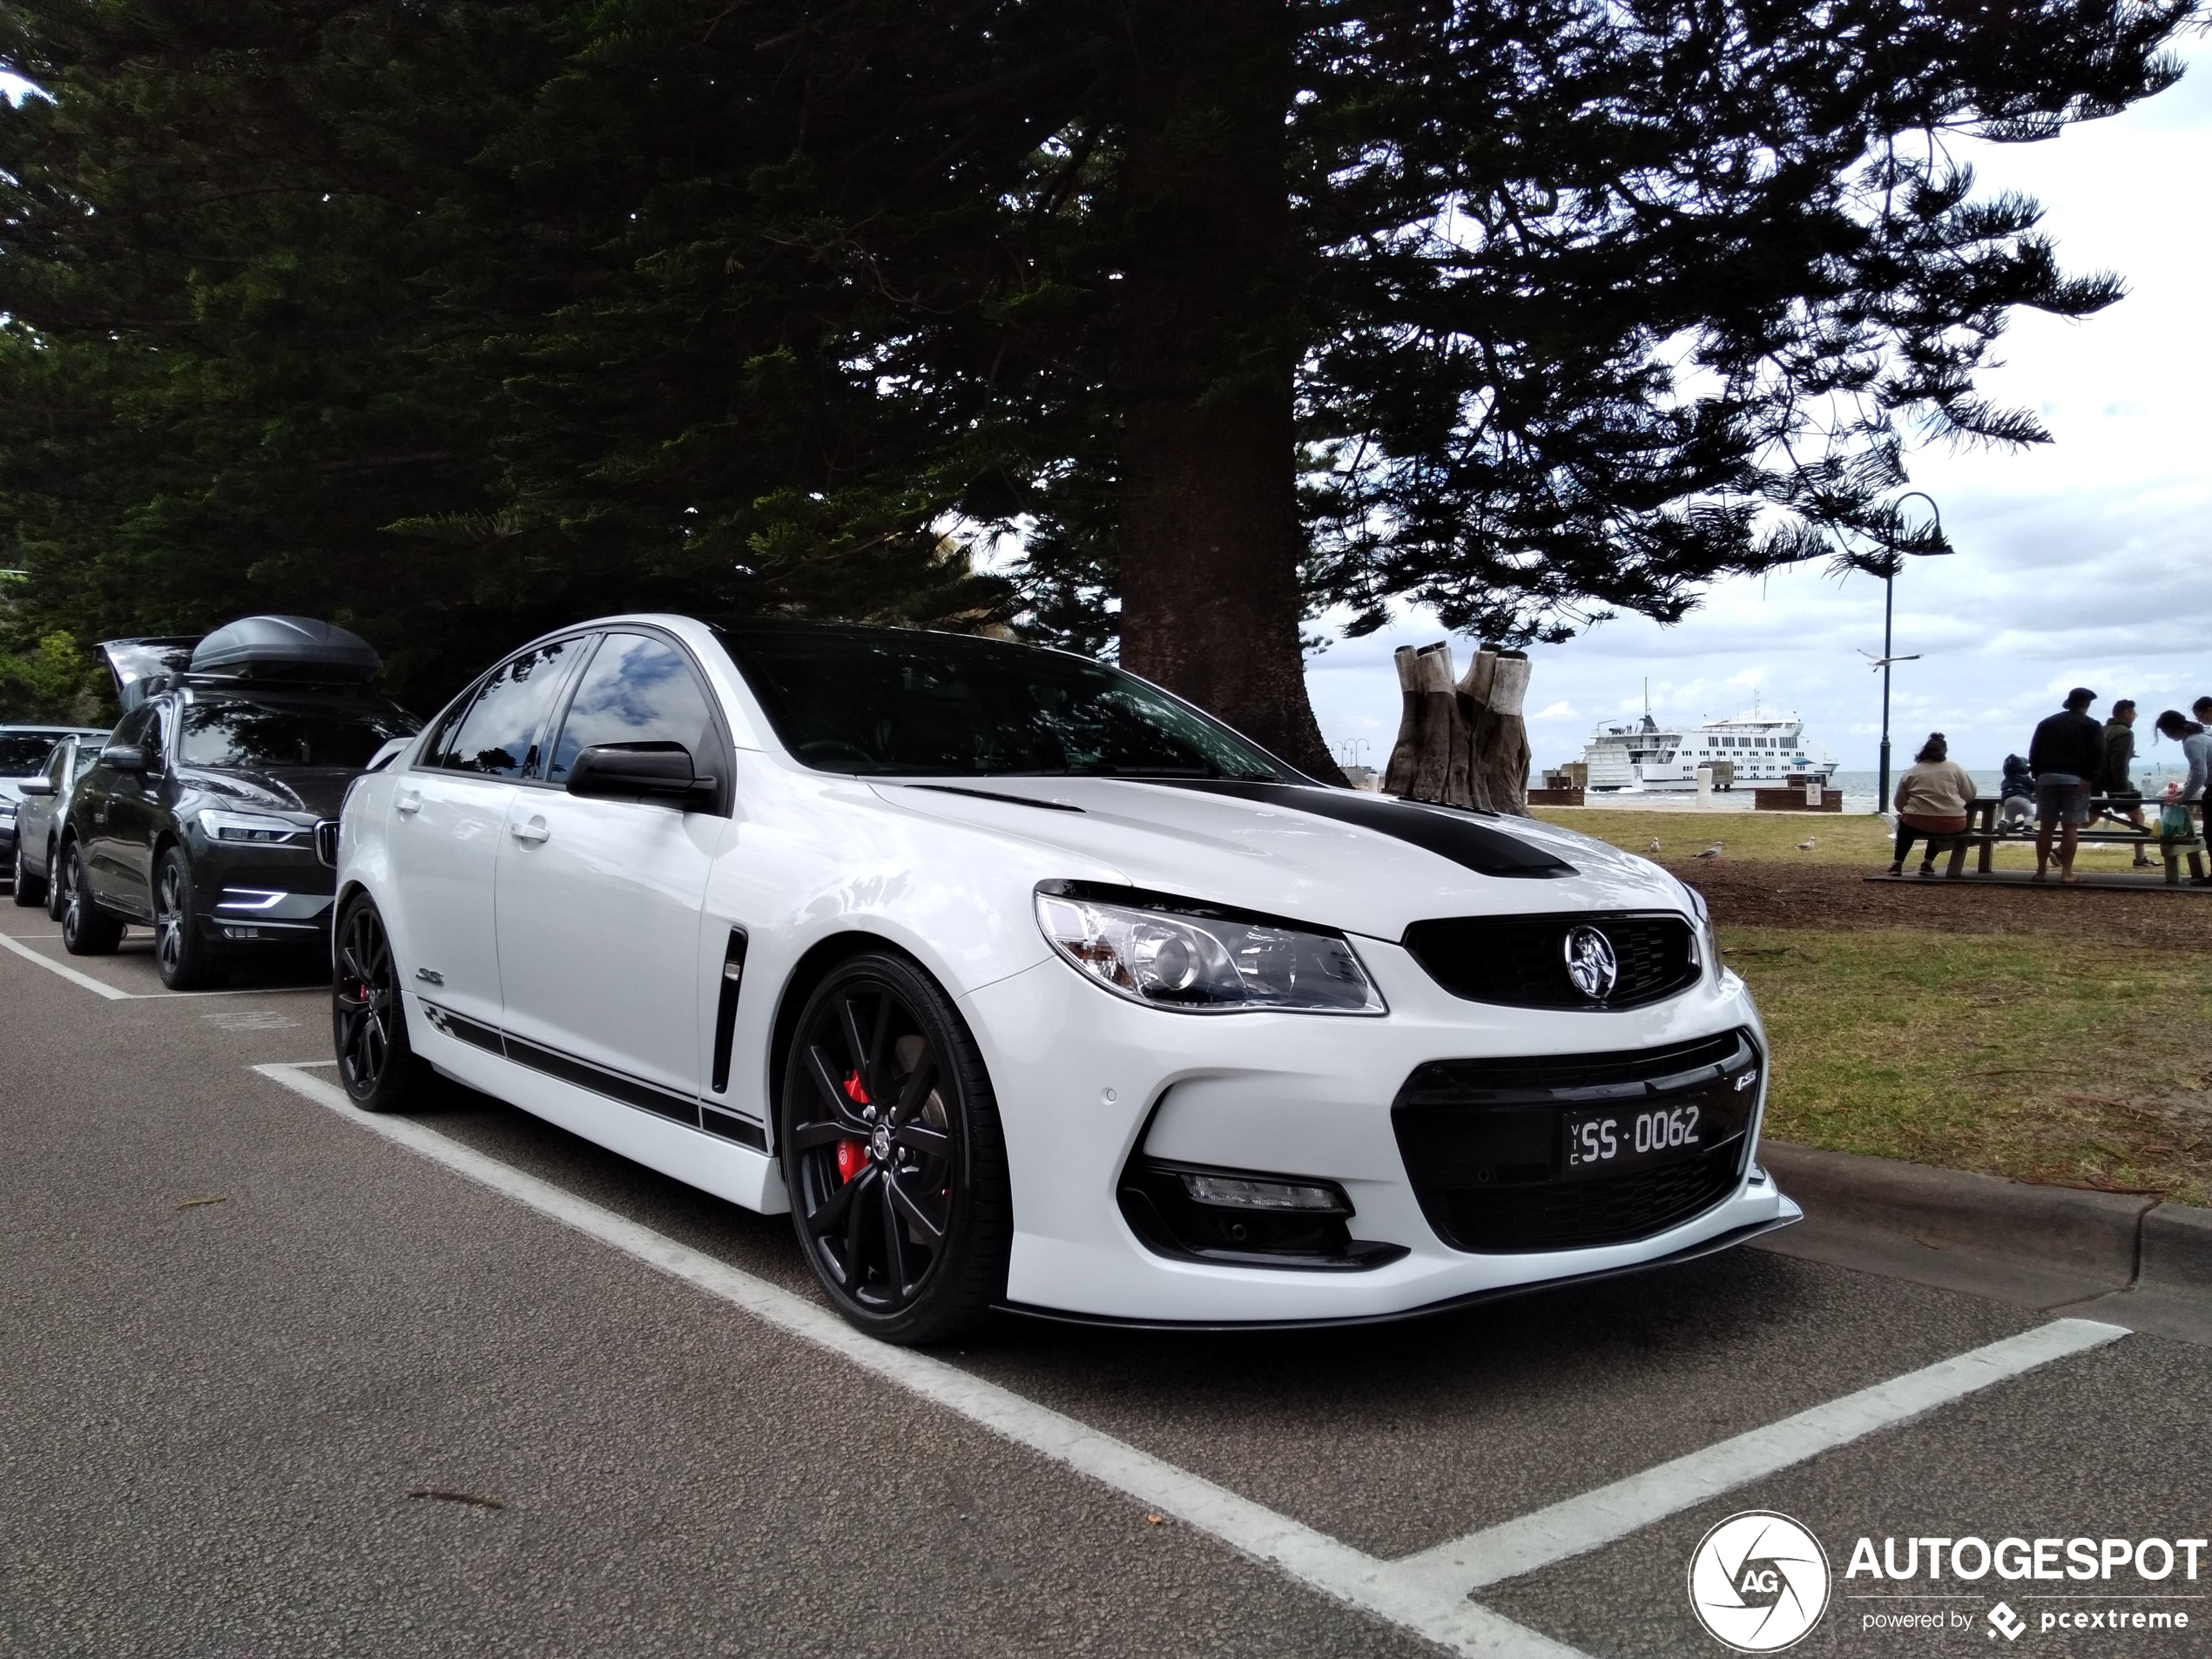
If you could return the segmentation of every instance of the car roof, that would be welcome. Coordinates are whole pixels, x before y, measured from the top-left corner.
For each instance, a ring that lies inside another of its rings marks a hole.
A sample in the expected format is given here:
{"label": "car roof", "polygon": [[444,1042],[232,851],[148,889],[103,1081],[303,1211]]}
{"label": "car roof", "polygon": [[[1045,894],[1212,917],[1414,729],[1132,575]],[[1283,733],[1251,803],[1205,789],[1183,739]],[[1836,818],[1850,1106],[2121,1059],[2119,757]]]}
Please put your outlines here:
{"label": "car roof", "polygon": [[0,735],[18,734],[64,737],[72,736],[97,736],[104,738],[110,734],[110,728],[23,723],[0,723]]}

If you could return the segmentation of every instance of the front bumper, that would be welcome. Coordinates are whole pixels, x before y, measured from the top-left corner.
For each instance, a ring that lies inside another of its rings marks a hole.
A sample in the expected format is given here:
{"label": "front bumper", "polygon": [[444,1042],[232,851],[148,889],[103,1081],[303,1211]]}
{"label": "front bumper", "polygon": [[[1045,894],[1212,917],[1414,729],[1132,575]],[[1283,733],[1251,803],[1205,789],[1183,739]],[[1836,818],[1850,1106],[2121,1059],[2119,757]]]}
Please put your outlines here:
{"label": "front bumper", "polygon": [[336,874],[317,859],[311,846],[263,848],[233,846],[198,837],[192,850],[193,879],[199,907],[199,924],[207,942],[226,953],[271,947],[302,948],[323,944],[329,938]]}
{"label": "front bumper", "polygon": [[[1096,1319],[1175,1325],[1289,1325],[1390,1318],[1543,1285],[1623,1271],[1705,1252],[1796,1220],[1799,1213],[1753,1162],[1767,1083],[1764,1064],[1734,1185],[1689,1219],[1627,1243],[1490,1254],[1451,1248],[1428,1223],[1399,1150],[1391,1110],[1409,1076],[1427,1062],[1604,1053],[1669,1046],[1743,1028],[1765,1047],[1751,999],[1734,975],[1709,971],[1693,988],[1657,1005],[1626,1012],[1561,1012],[1477,1004],[1449,996],[1400,947],[1361,938],[1355,945],[1392,1010],[1379,1018],[1273,1014],[1192,1016],[1144,1008],[1105,993],[1055,959],[968,995],[961,1003],[991,1070],[1007,1140],[1016,1220],[1007,1300],[1020,1309]],[[1177,1258],[1146,1246],[1124,1217],[1116,1188],[1139,1145],[1152,1158],[1329,1182],[1352,1200],[1351,1238],[1399,1247],[1405,1253],[1356,1272]]]}

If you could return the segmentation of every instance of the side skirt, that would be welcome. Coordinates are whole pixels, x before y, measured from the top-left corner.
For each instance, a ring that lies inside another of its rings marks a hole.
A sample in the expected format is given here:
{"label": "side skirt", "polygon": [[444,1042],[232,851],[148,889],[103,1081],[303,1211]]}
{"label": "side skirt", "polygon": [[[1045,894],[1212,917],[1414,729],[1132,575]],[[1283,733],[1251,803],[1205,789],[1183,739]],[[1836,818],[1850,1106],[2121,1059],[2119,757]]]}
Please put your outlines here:
{"label": "side skirt", "polygon": [[409,994],[421,1019],[409,1023],[418,1051],[441,1072],[664,1175],[760,1213],[779,1214],[788,1211],[779,1164],[763,1149],[765,1136],[752,1121],[517,1037]]}

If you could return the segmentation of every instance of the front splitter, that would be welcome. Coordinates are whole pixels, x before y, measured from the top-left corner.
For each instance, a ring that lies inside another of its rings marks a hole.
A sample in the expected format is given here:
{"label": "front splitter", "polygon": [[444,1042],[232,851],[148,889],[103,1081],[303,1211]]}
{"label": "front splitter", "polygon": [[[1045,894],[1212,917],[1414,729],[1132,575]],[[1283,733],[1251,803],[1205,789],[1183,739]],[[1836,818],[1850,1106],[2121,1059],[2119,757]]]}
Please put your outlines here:
{"label": "front splitter", "polygon": [[1262,1332],[1333,1329],[1399,1323],[1433,1317],[1507,1298],[1584,1285],[1683,1264],[1730,1250],[1757,1238],[1795,1225],[1804,1218],[1800,1212],[1746,1225],[1650,1260],[1586,1272],[1494,1287],[1390,1312],[1312,1319],[1236,1321],[1190,1321],[1153,1320],[1068,1312],[1011,1302],[995,1303],[994,1310],[1023,1318],[1062,1324],[1145,1332]]}

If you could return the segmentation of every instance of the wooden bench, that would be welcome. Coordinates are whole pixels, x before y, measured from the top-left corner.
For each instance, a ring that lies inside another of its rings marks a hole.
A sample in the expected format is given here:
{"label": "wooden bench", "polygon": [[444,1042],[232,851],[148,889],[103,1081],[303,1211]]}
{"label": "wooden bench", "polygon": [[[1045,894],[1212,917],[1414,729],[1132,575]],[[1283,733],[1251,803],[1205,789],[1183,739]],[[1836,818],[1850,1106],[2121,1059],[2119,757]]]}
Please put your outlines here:
{"label": "wooden bench", "polygon": [[[2192,879],[2201,880],[2204,873],[2204,843],[2194,826],[2188,836],[2168,839],[2125,828],[2101,827],[2101,814],[2140,806],[2153,820],[2162,803],[2130,798],[2120,799],[2099,796],[2091,799],[2092,821],[2077,832],[2080,844],[2128,845],[2156,851],[2162,860],[2166,886],[2179,886],[2181,860],[2185,855]],[[2035,845],[2037,830],[2033,823],[2017,828],[2000,828],[1996,821],[2002,798],[1978,798],[1968,804],[1969,829],[1961,834],[1931,836],[1925,861],[1930,862],[1946,846],[1950,853],[1946,879],[1961,878],[1968,847],[1978,848],[1977,872],[1985,875],[1992,872],[1993,850],[1998,844]],[[2054,836],[2054,858],[2056,854],[2062,826]]]}

